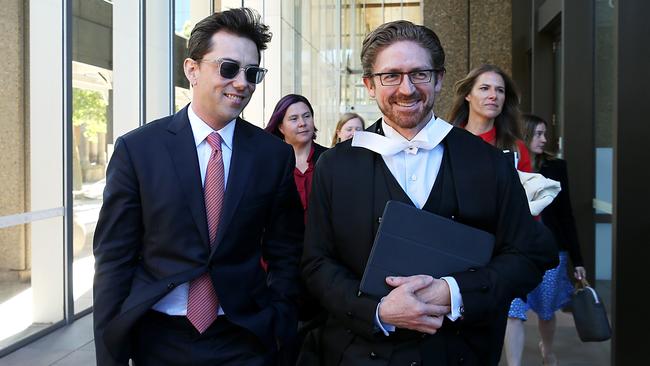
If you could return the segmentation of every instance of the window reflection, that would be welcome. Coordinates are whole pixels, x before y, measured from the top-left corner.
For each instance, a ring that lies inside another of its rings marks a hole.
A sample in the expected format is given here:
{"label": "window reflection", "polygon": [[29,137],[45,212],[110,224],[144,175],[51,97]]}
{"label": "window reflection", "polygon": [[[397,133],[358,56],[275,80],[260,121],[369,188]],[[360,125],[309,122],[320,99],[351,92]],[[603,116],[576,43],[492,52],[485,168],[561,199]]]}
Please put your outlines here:
{"label": "window reflection", "polygon": [[87,1],[73,0],[72,122],[73,134],[72,160],[73,180],[72,184],[73,202],[73,284],[74,312],[78,313],[92,306],[92,280],[94,273],[94,259],[92,253],[92,239],[102,201],[102,194],[105,183],[105,172],[108,159],[108,141],[112,141],[113,79],[113,47],[113,5],[108,2],[96,0]]}
{"label": "window reflection", "polygon": [[210,14],[210,0],[176,0],[174,3],[174,29],[173,54],[174,96],[174,105],[175,111],[182,109],[191,101],[191,95],[189,83],[184,74],[183,67],[183,63],[188,54],[187,44],[191,31],[197,22]]}
{"label": "window reflection", "polygon": [[[106,168],[115,138],[141,124],[139,112],[151,113],[153,108],[140,105],[143,91],[147,101],[161,102],[148,86],[149,81],[161,77],[151,65],[152,60],[166,60],[168,49],[157,55],[150,36],[159,34],[149,28],[146,39],[139,39],[138,1],[72,0],[72,46],[71,127],[71,157],[63,156],[70,146],[62,146],[64,140],[60,109],[64,104],[61,86],[49,80],[62,80],[63,56],[55,53],[61,50],[62,34],[61,4],[27,9],[22,17],[0,16],[13,29],[22,29],[15,44],[22,45],[15,54],[6,52],[8,76],[1,83],[17,107],[5,115],[6,138],[0,148],[3,157],[0,218],[51,210],[55,212],[48,218],[0,227],[0,349],[64,319],[64,269],[68,268],[64,254],[64,187],[64,161],[69,163],[73,182],[66,182],[72,196],[72,296],[76,314],[91,307],[93,271],[92,240],[102,200]],[[173,11],[173,82],[175,111],[190,102],[191,91],[182,69],[190,31],[198,21],[210,13],[244,5],[256,9],[272,27],[276,49],[266,50],[263,62],[277,82],[260,85],[246,113],[253,123],[264,123],[280,96],[289,93],[303,93],[314,103],[321,142],[326,144],[340,112],[354,109],[372,121],[376,116],[376,107],[369,101],[362,83],[359,56],[361,42],[368,31],[387,20],[406,19],[421,24],[419,1],[287,0],[175,0]],[[145,18],[167,13],[162,4],[147,2]],[[140,68],[140,48],[144,44],[147,57],[146,71],[142,74]],[[30,39],[27,30],[50,43]],[[28,78],[32,86],[19,87]],[[45,58],[34,49],[47,50]],[[4,35],[9,45],[13,33]],[[34,111],[47,111],[45,118]],[[141,86],[141,77],[147,78]]]}
{"label": "window reflection", "polygon": [[385,22],[402,19],[410,21],[416,24],[422,24],[421,6],[419,1],[405,1],[395,0],[391,1],[373,0],[362,1],[344,0],[341,5],[342,9],[341,40],[342,69],[341,76],[341,112],[353,111],[360,114],[368,121],[374,121],[379,115],[376,105],[368,96],[361,77],[363,73],[360,58],[361,44],[366,34]]}

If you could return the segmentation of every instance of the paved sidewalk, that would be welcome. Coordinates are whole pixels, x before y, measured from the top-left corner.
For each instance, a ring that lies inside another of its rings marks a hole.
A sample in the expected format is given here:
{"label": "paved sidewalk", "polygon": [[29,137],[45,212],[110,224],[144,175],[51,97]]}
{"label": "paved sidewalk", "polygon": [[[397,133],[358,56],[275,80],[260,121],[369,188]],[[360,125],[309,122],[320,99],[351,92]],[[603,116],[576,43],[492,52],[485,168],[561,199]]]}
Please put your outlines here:
{"label": "paved sidewalk", "polygon": [[93,341],[92,320],[92,314],[79,319],[68,326],[63,327],[44,337],[0,359],[0,366],[47,366],[51,365],[62,366],[91,366],[96,365],[95,358],[95,350]]}
{"label": "paved sidewalk", "polygon": [[[564,366],[610,366],[610,341],[602,342],[593,342],[585,343],[580,340],[574,325],[572,313],[556,312],[557,320],[557,325],[554,346],[559,365]],[[534,312],[530,311],[527,314],[529,320],[525,322],[526,338],[522,363],[523,366],[534,365],[542,365],[542,358],[538,348],[538,344],[541,339],[537,327],[537,317]],[[498,366],[507,366],[504,353]]]}
{"label": "paved sidewalk", "polygon": [[[92,313],[59,330],[0,359],[0,366],[92,366],[96,365],[94,355],[94,348],[92,330]],[[561,366],[610,366],[610,342],[584,343],[580,341],[575,330],[572,315],[568,313],[559,312],[555,346],[557,356]],[[537,319],[532,311],[526,324],[526,341],[522,365],[541,365],[542,361],[537,346],[540,338],[537,329]],[[505,360],[501,360],[500,366],[506,366]]]}

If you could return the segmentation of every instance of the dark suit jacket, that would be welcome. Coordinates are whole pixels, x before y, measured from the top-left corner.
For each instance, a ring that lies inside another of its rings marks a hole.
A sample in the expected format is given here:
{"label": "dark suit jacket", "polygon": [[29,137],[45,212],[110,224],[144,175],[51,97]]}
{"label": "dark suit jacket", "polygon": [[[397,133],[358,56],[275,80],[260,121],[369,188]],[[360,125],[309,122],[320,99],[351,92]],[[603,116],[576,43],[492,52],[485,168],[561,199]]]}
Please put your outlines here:
{"label": "dark suit jacket", "polygon": [[543,223],[550,229],[554,236],[559,249],[568,251],[572,262],[574,266],[583,266],[583,261],[580,250],[576,228],[570,200],[568,176],[566,163],[563,159],[549,159],[544,161],[540,169],[539,173],[546,177],[560,182],[561,186],[561,190],[557,197],[541,213]]}
{"label": "dark suit jacket", "polygon": [[[297,324],[295,303],[298,292],[299,262],[303,230],[303,214],[293,177],[295,158],[290,146],[241,119],[237,119],[233,140],[233,149],[222,215],[214,249],[210,250],[204,201],[196,148],[186,108],[175,114],[150,123],[117,139],[114,152],[108,167],[103,203],[94,237],[95,272],[94,287],[94,312],[95,340],[98,365],[126,364],[130,354],[130,333],[137,319],[173,288],[208,271],[211,276],[222,307],[230,321],[251,331],[273,350],[279,340],[292,337]],[[262,254],[268,263],[268,276],[259,264]]]}
{"label": "dark suit jacket", "polygon": [[314,142],[313,144],[314,148],[314,153],[312,157],[312,161],[313,161],[315,165],[317,161],[322,153],[329,149],[325,147]]}
{"label": "dark suit jacket", "polygon": [[[530,214],[525,194],[514,169],[502,153],[466,131],[455,127],[446,138],[445,144],[455,186],[457,205],[456,212],[442,212],[444,216],[496,234],[496,245],[492,261],[484,267],[451,274],[458,283],[464,304],[463,319],[452,322],[446,321],[438,333],[430,338],[434,341],[427,352],[447,361],[440,363],[430,358],[426,359],[430,364],[453,364],[462,358],[467,364],[497,364],[500,356],[508,307],[512,298],[525,295],[539,283],[545,270],[557,264],[557,253],[548,230],[534,220]],[[310,203],[302,264],[302,272],[310,291],[318,298],[329,314],[327,324],[320,328],[320,348],[312,353],[320,354],[320,362],[326,365],[358,365],[387,363],[394,348],[406,339],[421,338],[422,334],[406,331],[386,337],[374,327],[374,318],[378,300],[359,294],[359,285],[378,225],[378,220],[389,197],[385,183],[377,181],[375,158],[383,161],[381,156],[363,148],[356,148],[346,141],[322,154],[316,167]],[[377,131],[377,126],[373,125],[367,130]]]}

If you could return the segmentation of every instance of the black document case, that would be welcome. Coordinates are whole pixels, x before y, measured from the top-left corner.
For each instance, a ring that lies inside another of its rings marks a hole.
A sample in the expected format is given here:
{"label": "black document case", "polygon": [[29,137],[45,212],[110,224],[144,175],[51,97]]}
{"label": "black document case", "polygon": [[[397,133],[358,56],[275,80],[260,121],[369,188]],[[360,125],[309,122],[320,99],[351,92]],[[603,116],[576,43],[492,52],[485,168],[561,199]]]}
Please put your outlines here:
{"label": "black document case", "polygon": [[437,278],[472,268],[486,265],[491,258],[495,240],[492,234],[466,225],[398,201],[388,201],[386,205],[360,285],[360,292],[379,298],[385,296],[392,289],[385,282],[386,276],[406,276],[424,274]]}

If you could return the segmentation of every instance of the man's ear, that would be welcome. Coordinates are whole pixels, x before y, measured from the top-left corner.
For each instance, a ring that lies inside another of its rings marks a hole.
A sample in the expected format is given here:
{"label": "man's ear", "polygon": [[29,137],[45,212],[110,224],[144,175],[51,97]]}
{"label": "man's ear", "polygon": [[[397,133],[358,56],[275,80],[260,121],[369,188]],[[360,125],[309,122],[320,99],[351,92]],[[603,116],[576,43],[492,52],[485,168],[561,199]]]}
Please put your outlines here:
{"label": "man's ear", "polygon": [[365,86],[367,90],[370,97],[373,98],[375,97],[375,87],[373,78],[365,77],[362,78],[362,79]]}
{"label": "man's ear", "polygon": [[195,86],[198,80],[199,64],[198,62],[190,58],[186,58],[183,63],[184,73],[189,82],[191,86]]}
{"label": "man's ear", "polygon": [[444,77],[445,73],[443,72],[439,72],[434,74],[435,79],[434,90],[435,93],[439,93],[441,90]]}

